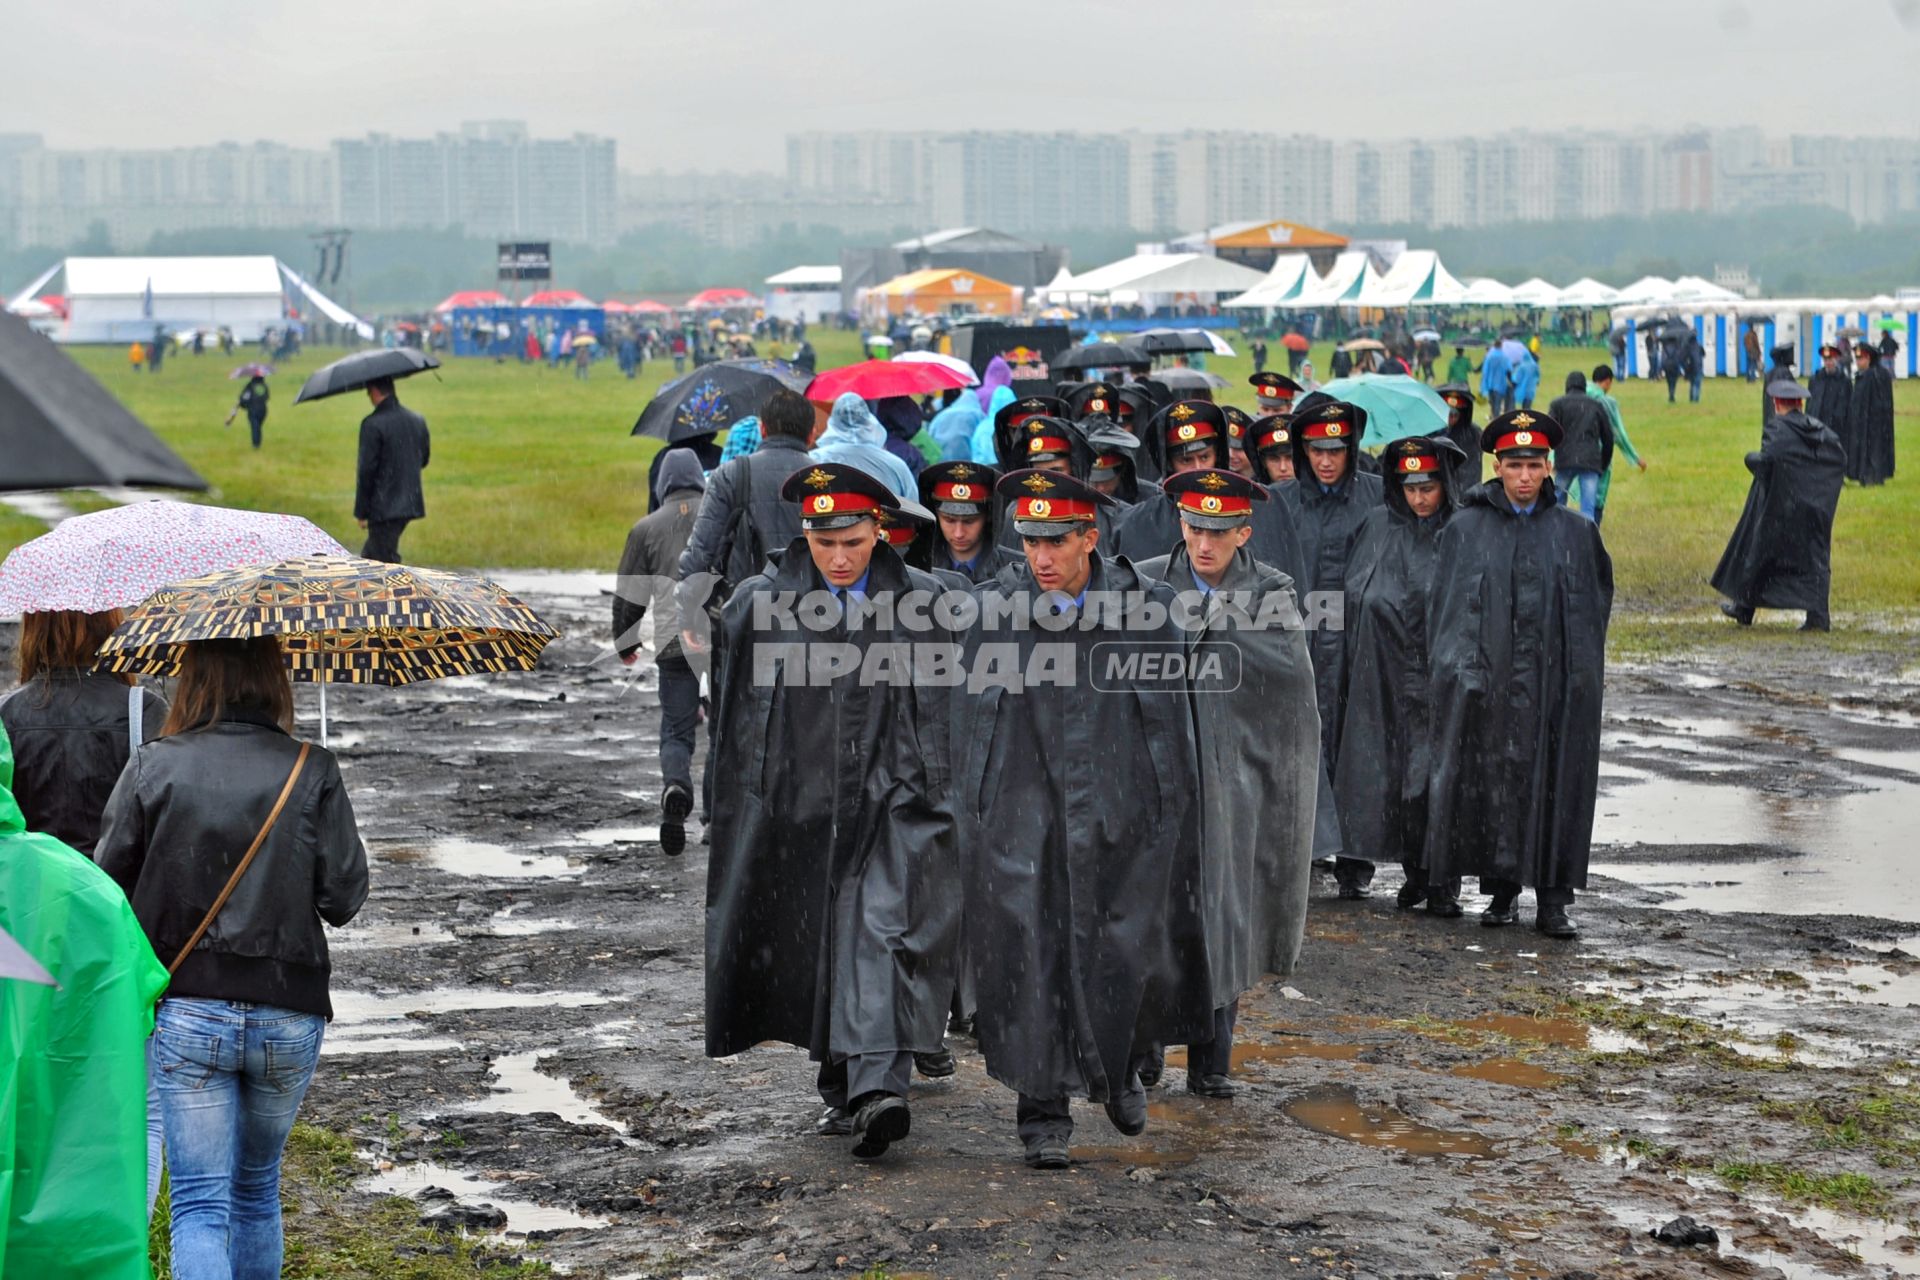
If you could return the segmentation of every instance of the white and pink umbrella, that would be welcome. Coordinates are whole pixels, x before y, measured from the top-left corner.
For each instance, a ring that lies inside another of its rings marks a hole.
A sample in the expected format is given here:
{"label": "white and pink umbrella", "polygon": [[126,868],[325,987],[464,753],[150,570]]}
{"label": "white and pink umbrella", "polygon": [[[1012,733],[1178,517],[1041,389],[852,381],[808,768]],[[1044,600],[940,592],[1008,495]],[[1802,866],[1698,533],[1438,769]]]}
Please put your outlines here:
{"label": "white and pink umbrella", "polygon": [[933,364],[949,370],[966,379],[967,386],[977,386],[980,381],[979,376],[968,362],[957,357],[930,351],[910,351],[891,357],[895,363],[922,363]]}
{"label": "white and pink umbrella", "polygon": [[346,549],[317,526],[301,517],[171,501],[153,501],[72,517],[45,534],[15,548],[0,566],[0,616],[55,610],[98,612],[135,606],[163,586],[216,571],[316,555],[345,555]]}

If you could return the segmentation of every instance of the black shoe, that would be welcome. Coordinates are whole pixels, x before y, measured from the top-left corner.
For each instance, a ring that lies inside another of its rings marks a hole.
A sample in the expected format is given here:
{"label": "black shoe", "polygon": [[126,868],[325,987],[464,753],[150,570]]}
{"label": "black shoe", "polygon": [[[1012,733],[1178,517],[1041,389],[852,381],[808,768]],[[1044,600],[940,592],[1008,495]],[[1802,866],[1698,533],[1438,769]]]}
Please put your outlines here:
{"label": "black shoe", "polygon": [[1722,602],[1719,607],[1721,612],[1742,626],[1751,626],[1754,618],[1754,613],[1752,609],[1739,606],[1729,602]]}
{"label": "black shoe", "polygon": [[1364,900],[1370,898],[1372,893],[1370,886],[1351,881],[1343,881],[1338,884],[1337,897],[1343,900]]}
{"label": "black shoe", "polygon": [[815,1123],[815,1133],[820,1136],[847,1136],[853,1132],[854,1121],[851,1113],[843,1107],[828,1107]]}
{"label": "black shoe", "polygon": [[853,1119],[854,1144],[851,1152],[855,1159],[870,1160],[883,1155],[892,1143],[905,1139],[910,1134],[911,1120],[906,1099],[890,1094],[876,1094],[858,1108]]}
{"label": "black shoe", "polygon": [[915,1066],[922,1076],[932,1079],[946,1078],[956,1074],[956,1059],[950,1048],[943,1044],[937,1051],[913,1054]]}
{"label": "black shoe", "polygon": [[951,1034],[974,1037],[976,1029],[976,1021],[974,1017],[955,1015],[950,1018],[947,1031]]}
{"label": "black shoe", "polygon": [[1334,871],[1337,864],[1335,859],[1330,857],[1313,858],[1312,864],[1313,870],[1330,873]]}
{"label": "black shoe", "polygon": [[1437,889],[1431,893],[1427,900],[1426,911],[1428,915],[1440,918],[1452,919],[1461,917],[1464,913],[1463,907],[1456,896]]}
{"label": "black shoe", "polygon": [[1233,1083],[1227,1076],[1219,1074],[1209,1074],[1196,1078],[1190,1073],[1187,1086],[1189,1092],[1198,1096],[1213,1099],[1231,1099],[1237,1094],[1239,1086]]}
{"label": "black shoe", "polygon": [[1403,910],[1413,908],[1428,898],[1428,889],[1410,882],[1402,885],[1396,895],[1396,905]]}
{"label": "black shoe", "polygon": [[1546,936],[1558,939],[1572,939],[1578,937],[1579,931],[1564,907],[1550,907],[1540,912],[1536,919],[1536,929]]}
{"label": "black shoe", "polygon": [[1129,1077],[1128,1085],[1104,1104],[1107,1116],[1117,1130],[1125,1136],[1135,1136],[1143,1132],[1147,1126],[1146,1094],[1139,1078],[1136,1074]]}
{"label": "black shoe", "polygon": [[663,852],[671,858],[682,854],[686,844],[685,822],[693,807],[693,799],[689,789],[677,782],[667,786],[663,795],[663,818],[660,830],[660,842]]}
{"label": "black shoe", "polygon": [[1488,927],[1500,927],[1517,923],[1518,915],[1515,898],[1495,898],[1481,913],[1481,925]]}
{"label": "black shoe", "polygon": [[1026,1141],[1024,1159],[1029,1168],[1055,1170],[1068,1168],[1070,1164],[1070,1144],[1064,1136],[1047,1135]]}
{"label": "black shoe", "polygon": [[1805,632],[1828,632],[1832,629],[1829,615],[1809,613],[1798,630]]}
{"label": "black shoe", "polygon": [[1164,1049],[1157,1047],[1144,1056],[1137,1070],[1137,1075],[1142,1088],[1153,1088],[1159,1084],[1163,1076],[1165,1065]]}

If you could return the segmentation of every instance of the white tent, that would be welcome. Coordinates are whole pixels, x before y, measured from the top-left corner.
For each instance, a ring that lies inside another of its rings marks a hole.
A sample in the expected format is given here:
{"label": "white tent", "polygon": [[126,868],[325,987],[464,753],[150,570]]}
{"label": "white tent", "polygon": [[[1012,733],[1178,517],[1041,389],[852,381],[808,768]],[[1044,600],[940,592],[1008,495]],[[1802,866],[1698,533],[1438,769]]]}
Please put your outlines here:
{"label": "white tent", "polygon": [[[277,263],[279,270],[294,293],[304,298],[331,321],[340,326],[352,328],[363,341],[372,341],[377,335],[372,325],[359,319],[321,292],[299,274],[283,263]],[[236,329],[236,338],[245,341]]]}
{"label": "white tent", "polygon": [[1306,254],[1279,254],[1263,280],[1248,291],[1222,303],[1225,308],[1255,308],[1275,306],[1296,295],[1308,284],[1318,279]]}
{"label": "white tent", "polygon": [[1512,305],[1513,300],[1513,289],[1492,278],[1472,278],[1467,280],[1462,305],[1494,306]]}
{"label": "white tent", "polygon": [[1244,293],[1262,282],[1265,276],[1251,268],[1206,254],[1190,253],[1182,254],[1137,254],[1071,278],[1070,295],[1113,298],[1122,292],[1142,297],[1177,295],[1215,295]]}
{"label": "white tent", "polygon": [[1673,296],[1675,282],[1659,276],[1646,276],[1620,289],[1614,300],[1615,304],[1622,306],[1665,303]]}
{"label": "white tent", "polygon": [[1445,267],[1433,250],[1408,250],[1400,255],[1384,275],[1369,275],[1353,302],[1361,307],[1398,308],[1414,305],[1454,305],[1464,301],[1467,290]]}
{"label": "white tent", "polygon": [[1584,277],[1561,290],[1555,304],[1559,308],[1586,309],[1606,306],[1614,302],[1618,295],[1616,290],[1590,277]]}
{"label": "white tent", "polygon": [[1665,300],[1676,303],[1719,302],[1735,302],[1743,300],[1740,294],[1698,276],[1682,276],[1674,281],[1672,294]]}
{"label": "white tent", "polygon": [[289,299],[297,298],[337,323],[355,328],[363,337],[372,338],[373,329],[321,293],[314,285],[269,255],[211,257],[69,257],[45,274],[14,304],[21,305],[63,273],[69,318],[52,332],[57,341],[80,343],[116,343],[151,337],[158,327],[175,333],[228,328],[240,342],[255,342],[267,329],[285,325],[290,317]]}
{"label": "white tent", "polygon": [[837,264],[796,266],[765,278],[767,311],[770,316],[786,320],[803,320],[809,323],[819,323],[827,316],[842,311],[842,268]]}
{"label": "white tent", "polygon": [[1539,277],[1534,277],[1514,287],[1511,293],[1511,300],[1514,305],[1545,308],[1554,307],[1561,292],[1559,288]]}
{"label": "white tent", "polygon": [[1351,304],[1368,282],[1380,278],[1371,263],[1370,255],[1365,250],[1353,250],[1340,253],[1326,275],[1308,283],[1295,296],[1277,305],[1292,309],[1306,309]]}

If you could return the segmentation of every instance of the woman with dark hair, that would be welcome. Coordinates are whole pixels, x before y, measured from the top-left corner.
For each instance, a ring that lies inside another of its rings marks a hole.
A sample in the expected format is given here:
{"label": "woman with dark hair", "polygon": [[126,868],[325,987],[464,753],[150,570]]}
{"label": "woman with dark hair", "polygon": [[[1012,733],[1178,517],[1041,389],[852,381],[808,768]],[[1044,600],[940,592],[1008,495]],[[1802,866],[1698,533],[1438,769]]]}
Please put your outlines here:
{"label": "woman with dark hair", "polygon": [[173,1271],[178,1280],[266,1280],[280,1275],[283,1243],[279,1188],[281,1153],[317,1061],[326,1020],[331,1017],[328,950],[321,923],[343,926],[356,915],[368,892],[366,856],[336,762],[329,751],[291,738],[292,689],[275,639],[199,641],[188,646],[172,710],[158,739],[136,752],[109,798],[95,859],[127,894],[152,946],[174,976],[159,1010],[151,1057],[167,1138]]}
{"label": "woman with dark hair", "polygon": [[139,716],[138,740],[144,742],[159,734],[167,703],[150,691],[136,690],[133,677],[93,672],[99,646],[123,620],[120,610],[95,613],[71,611],[28,612],[22,616],[17,665],[20,687],[0,699],[0,718],[13,745],[15,764],[14,794],[25,816],[26,829],[51,835],[91,856],[99,833],[102,810],[129,757],[136,731],[131,722]]}

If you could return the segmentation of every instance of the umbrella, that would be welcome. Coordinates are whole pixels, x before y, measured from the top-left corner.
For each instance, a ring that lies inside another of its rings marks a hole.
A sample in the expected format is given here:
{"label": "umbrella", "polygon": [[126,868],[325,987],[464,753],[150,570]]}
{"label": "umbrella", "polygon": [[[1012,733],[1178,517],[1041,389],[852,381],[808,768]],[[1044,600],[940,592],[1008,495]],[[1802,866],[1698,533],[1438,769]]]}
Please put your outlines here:
{"label": "umbrella", "polygon": [[969,381],[953,369],[936,363],[887,360],[871,360],[825,372],[816,376],[806,391],[808,399],[820,403],[831,403],[850,391],[866,400],[877,400],[890,397],[924,395],[967,386]]}
{"label": "umbrella", "polygon": [[171,488],[206,489],[207,483],[65,352],[15,316],[0,311],[0,492],[84,486],[151,485]]}
{"label": "umbrella", "polygon": [[1280,344],[1285,348],[1292,351],[1305,352],[1309,350],[1311,345],[1310,340],[1297,332],[1291,332],[1280,338]]}
{"label": "umbrella", "polygon": [[651,436],[671,443],[724,430],[742,418],[760,414],[772,392],[782,389],[804,394],[813,375],[786,362],[765,357],[718,361],[699,367],[664,384],[637,418],[631,434]]}
{"label": "umbrella", "polygon": [[1052,362],[1052,368],[1068,370],[1127,367],[1148,368],[1152,362],[1151,354],[1136,346],[1124,343],[1104,342],[1075,346]]}
{"label": "umbrella", "polygon": [[1662,338],[1684,338],[1694,333],[1694,326],[1687,321],[1675,319],[1668,322],[1661,331]]}
{"label": "umbrella", "polygon": [[8,933],[0,928],[0,979],[10,979],[48,986],[58,985],[50,973]]}
{"label": "umbrella", "polygon": [[298,556],[345,555],[347,550],[317,526],[301,517],[169,501],[156,501],[103,510],[66,519],[48,533],[17,546],[0,566],[0,614],[68,610],[92,613],[134,606],[168,583],[240,566],[268,564]]}
{"label": "umbrella", "polygon": [[1223,389],[1231,385],[1225,378],[1211,372],[1189,368],[1170,368],[1155,372],[1151,379],[1160,383],[1171,391],[1180,392]]}
{"label": "umbrella", "polygon": [[1413,330],[1410,336],[1417,341],[1431,341],[1436,342],[1440,341],[1442,336],[1439,331],[1430,327]]}
{"label": "umbrella", "polygon": [[889,336],[882,334],[876,334],[866,338],[866,345],[870,347],[890,347],[894,345],[894,340]]}
{"label": "umbrella", "polygon": [[377,379],[406,377],[425,370],[439,367],[439,360],[415,348],[397,347],[355,353],[324,366],[310,376],[294,400],[298,403],[362,389]]}
{"label": "umbrella", "polygon": [[1203,330],[1191,329],[1156,328],[1141,331],[1134,335],[1134,344],[1153,354],[1206,353],[1233,354],[1232,348]]}
{"label": "umbrella", "polygon": [[294,681],[394,685],[450,676],[530,669],[557,632],[526,605],[487,579],[342,556],[307,556],[265,565],[226,569],[176,582],[150,595],[100,647],[99,669],[149,675],[177,675],[186,644],[205,639],[277,636]]}
{"label": "umbrella", "polygon": [[1348,353],[1367,352],[1383,352],[1387,350],[1385,344],[1375,339],[1369,338],[1362,338],[1352,340],[1340,345],[1339,349]]}
{"label": "umbrella", "polygon": [[1067,307],[1055,306],[1041,310],[1037,314],[1038,319],[1054,321],[1068,321],[1078,318],[1077,313]]}
{"label": "umbrella", "polygon": [[977,386],[980,380],[977,374],[967,362],[951,355],[927,351],[913,351],[900,354],[892,359],[896,362],[935,364],[952,371],[957,375],[967,379],[966,386]]}
{"label": "umbrella", "polygon": [[591,332],[575,334],[572,340],[573,347],[578,348],[583,346],[590,347],[597,344],[598,340]]}
{"label": "umbrella", "polygon": [[629,308],[632,312],[647,314],[670,314],[674,309],[667,305],[651,299],[647,299],[634,304]]}
{"label": "umbrella", "polygon": [[436,313],[446,313],[456,309],[501,306],[509,304],[509,300],[497,291],[489,290],[469,290],[453,293],[436,305],[433,309]]}
{"label": "umbrella", "polygon": [[533,293],[519,305],[523,307],[534,308],[593,308],[598,305],[584,295],[575,290],[546,290]]}
{"label": "umbrella", "polygon": [[1856,341],[1867,336],[1865,329],[1853,326],[1841,327],[1835,331],[1835,336],[1851,341]]}
{"label": "umbrella", "polygon": [[1904,331],[1907,326],[1905,320],[1891,317],[1884,317],[1875,322],[1875,328],[1882,331]]}
{"label": "umbrella", "polygon": [[685,305],[690,308],[718,308],[733,307],[751,303],[756,300],[746,289],[726,287],[703,289],[690,298]]}
{"label": "umbrella", "polygon": [[1407,437],[1427,435],[1448,426],[1450,410],[1438,393],[1424,382],[1404,375],[1359,374],[1351,377],[1333,380],[1321,386],[1320,392],[1333,399],[1350,403],[1367,411],[1368,419],[1362,445],[1377,446]]}
{"label": "umbrella", "polygon": [[250,363],[234,368],[229,375],[229,380],[238,380],[243,378],[262,377],[268,377],[273,375],[274,371],[271,366],[259,363]]}

